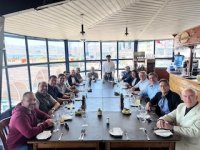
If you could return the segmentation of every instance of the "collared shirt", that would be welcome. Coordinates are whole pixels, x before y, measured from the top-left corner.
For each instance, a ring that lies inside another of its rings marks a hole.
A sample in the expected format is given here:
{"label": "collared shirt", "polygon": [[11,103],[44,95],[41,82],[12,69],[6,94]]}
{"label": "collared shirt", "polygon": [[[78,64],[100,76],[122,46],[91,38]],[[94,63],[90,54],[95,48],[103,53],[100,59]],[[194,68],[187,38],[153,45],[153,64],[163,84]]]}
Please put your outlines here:
{"label": "collared shirt", "polygon": [[164,116],[164,115],[169,113],[170,112],[168,104],[168,99],[164,96],[159,100],[158,105],[160,108],[161,115]]}
{"label": "collared shirt", "polygon": [[59,91],[57,87],[55,86],[56,87],[50,86],[48,83],[48,92],[53,98],[57,100],[57,98],[62,98],[63,96],[64,95],[60,92]]}
{"label": "collared shirt", "polygon": [[72,84],[76,84],[76,82],[75,77],[71,77],[72,83]]}
{"label": "collared shirt", "polygon": [[152,99],[156,94],[156,93],[160,91],[159,82],[154,83],[153,85],[149,84],[147,86],[143,91],[140,91],[139,95],[142,96],[148,96],[149,99]]}
{"label": "collared shirt", "polygon": [[98,78],[98,74],[95,72],[89,72],[87,76],[89,78],[99,79]]}
{"label": "collared shirt", "polygon": [[76,77],[79,81],[80,83],[83,79],[80,73],[76,73],[75,77],[76,75]]}
{"label": "collared shirt", "polygon": [[56,86],[58,88],[59,92],[61,92],[63,94],[67,92],[70,92],[66,84],[63,84],[57,83]]}
{"label": "collared shirt", "polygon": [[111,62],[106,61],[103,65],[102,71],[104,72],[102,73],[111,73],[115,71],[115,66],[114,62],[110,61]]}
{"label": "collared shirt", "polygon": [[148,85],[149,83],[149,81],[146,77],[146,79],[142,81],[141,79],[134,87],[136,88],[139,88],[140,91],[144,91]]}

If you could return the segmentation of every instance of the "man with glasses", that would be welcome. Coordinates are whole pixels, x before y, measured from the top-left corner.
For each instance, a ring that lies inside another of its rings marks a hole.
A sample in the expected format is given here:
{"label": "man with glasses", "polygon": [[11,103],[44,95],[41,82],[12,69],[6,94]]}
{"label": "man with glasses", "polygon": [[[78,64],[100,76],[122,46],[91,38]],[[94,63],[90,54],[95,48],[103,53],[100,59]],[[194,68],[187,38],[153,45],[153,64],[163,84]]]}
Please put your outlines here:
{"label": "man with glasses", "polygon": [[155,105],[156,105],[156,112],[159,116],[163,116],[163,115],[167,114],[177,108],[178,105],[182,102],[180,96],[176,93],[170,90],[170,88],[168,80],[164,79],[161,79],[159,82],[160,90],[146,105],[146,110],[151,111],[152,106]]}

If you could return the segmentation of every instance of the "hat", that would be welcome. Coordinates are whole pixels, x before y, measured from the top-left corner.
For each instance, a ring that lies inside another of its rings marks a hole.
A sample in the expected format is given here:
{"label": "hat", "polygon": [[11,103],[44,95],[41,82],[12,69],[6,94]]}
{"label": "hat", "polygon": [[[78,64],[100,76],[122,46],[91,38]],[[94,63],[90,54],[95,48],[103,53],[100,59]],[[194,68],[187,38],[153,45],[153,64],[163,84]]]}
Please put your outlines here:
{"label": "hat", "polygon": [[111,55],[107,55],[106,58],[111,58]]}

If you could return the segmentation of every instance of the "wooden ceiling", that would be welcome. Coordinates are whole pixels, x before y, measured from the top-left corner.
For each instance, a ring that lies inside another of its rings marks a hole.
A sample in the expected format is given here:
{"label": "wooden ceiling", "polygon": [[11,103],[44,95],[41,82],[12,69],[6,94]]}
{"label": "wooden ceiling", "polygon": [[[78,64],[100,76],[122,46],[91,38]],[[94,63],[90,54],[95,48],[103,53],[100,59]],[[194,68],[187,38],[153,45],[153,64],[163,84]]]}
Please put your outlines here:
{"label": "wooden ceiling", "polygon": [[[63,4],[39,10],[31,9],[12,14],[6,15],[5,28],[6,32],[30,36],[57,39],[80,40],[80,35],[82,20],[80,14],[84,13],[83,22],[87,40],[95,41],[104,40],[102,41],[111,40],[140,40],[163,39],[167,39],[172,38],[172,34],[177,33],[200,24],[200,0],[70,0]],[[128,28],[128,39],[124,36],[126,25]]]}

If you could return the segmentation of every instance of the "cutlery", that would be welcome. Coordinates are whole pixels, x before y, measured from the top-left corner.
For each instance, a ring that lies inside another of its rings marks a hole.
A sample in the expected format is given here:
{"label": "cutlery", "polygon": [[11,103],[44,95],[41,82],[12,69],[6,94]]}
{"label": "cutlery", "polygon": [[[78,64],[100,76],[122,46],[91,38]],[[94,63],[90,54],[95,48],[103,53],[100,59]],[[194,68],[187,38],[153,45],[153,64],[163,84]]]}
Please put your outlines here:
{"label": "cutlery", "polygon": [[127,130],[124,130],[124,134],[125,134],[127,140],[129,140],[128,134]]}
{"label": "cutlery", "polygon": [[140,128],[140,130],[142,130],[145,134],[148,141],[150,140],[150,139],[147,132],[146,128]]}
{"label": "cutlery", "polygon": [[82,140],[84,139],[86,132],[85,134],[86,130],[84,129],[83,128],[82,136]]}
{"label": "cutlery", "polygon": [[80,141],[82,139],[83,129],[81,129],[81,132],[79,137]]}
{"label": "cutlery", "polygon": [[63,133],[61,133],[59,138],[58,141],[60,141],[63,135]]}

